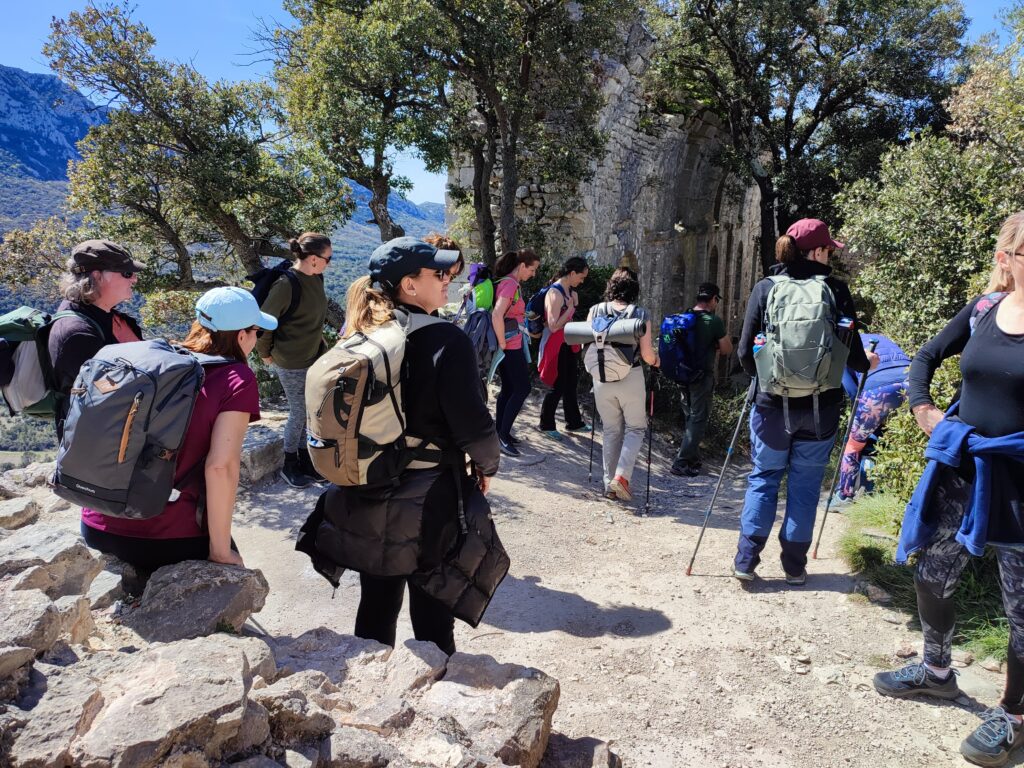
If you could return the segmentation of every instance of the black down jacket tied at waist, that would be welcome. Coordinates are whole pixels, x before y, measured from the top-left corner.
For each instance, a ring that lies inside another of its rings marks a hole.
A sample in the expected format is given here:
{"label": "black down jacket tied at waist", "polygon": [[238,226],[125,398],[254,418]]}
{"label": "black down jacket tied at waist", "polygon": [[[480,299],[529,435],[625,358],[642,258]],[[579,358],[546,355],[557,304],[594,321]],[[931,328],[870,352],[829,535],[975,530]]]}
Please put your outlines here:
{"label": "black down jacket tied at waist", "polygon": [[[486,499],[470,476],[458,473],[451,465],[433,469],[406,471],[398,485],[384,490],[333,486],[321,495],[313,513],[302,528],[296,548],[309,554],[316,569],[336,587],[345,568],[380,577],[404,576],[448,608],[457,618],[477,627],[492,596],[511,565],[494,527]],[[460,501],[455,477],[461,480],[466,532],[462,533],[458,512]]]}

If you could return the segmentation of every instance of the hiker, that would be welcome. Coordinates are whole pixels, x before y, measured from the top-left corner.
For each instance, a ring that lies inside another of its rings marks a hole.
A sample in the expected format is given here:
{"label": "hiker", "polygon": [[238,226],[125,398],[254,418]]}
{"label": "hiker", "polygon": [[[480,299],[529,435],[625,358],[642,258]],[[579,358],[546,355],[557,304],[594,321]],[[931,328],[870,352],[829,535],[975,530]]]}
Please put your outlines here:
{"label": "hiker", "polygon": [[207,292],[196,302],[196,318],[181,346],[196,353],[230,358],[236,361],[203,366],[205,374],[176,460],[175,483],[184,486],[190,472],[202,462],[204,482],[202,522],[198,518],[199,493],[183,489],[177,499],[167,503],[162,513],[144,520],[109,516],[85,507],[82,511],[81,532],[87,545],[133,565],[141,588],[155,569],[186,560],[208,560],[225,564],[244,565],[231,537],[231,522],[239,479],[242,442],[249,423],[260,418],[259,395],[256,377],[245,360],[256,345],[258,329],[273,330],[277,324],[276,318],[260,311],[255,299],[245,290],[235,287],[218,287]]}
{"label": "hiker", "polygon": [[[323,481],[312,465],[305,442],[305,382],[308,369],[328,347],[322,333],[327,311],[327,298],[322,277],[332,258],[331,240],[325,235],[307,232],[288,242],[295,261],[291,271],[294,281],[282,274],[273,285],[261,306],[262,311],[282,320],[276,330],[260,335],[256,349],[264,364],[273,368],[282,386],[288,406],[288,417],[284,432],[284,463],[280,475],[292,487],[303,488]],[[301,294],[292,312],[285,314],[293,300],[293,290],[297,287]]]}
{"label": "hiker", "polygon": [[501,379],[501,387],[496,403],[496,427],[502,453],[512,457],[522,456],[516,445],[520,442],[512,433],[514,423],[530,391],[530,376],[524,342],[522,327],[525,321],[525,302],[522,297],[520,284],[534,276],[541,258],[530,248],[506,253],[496,262],[494,270],[494,306],[491,314],[492,322],[502,356],[498,369]]}
{"label": "hiker", "polygon": [[[630,481],[636,460],[642,445],[647,427],[646,390],[641,363],[645,362],[656,368],[660,363],[652,341],[650,313],[645,309],[635,305],[639,295],[639,284],[636,273],[627,267],[619,267],[612,275],[607,284],[603,302],[593,306],[588,315],[589,323],[598,317],[614,317],[621,320],[636,319],[646,323],[645,332],[632,344],[612,344],[613,350],[606,350],[605,359],[618,352],[624,360],[629,370],[621,380],[603,381],[599,372],[593,378],[596,407],[601,419],[604,486],[606,497],[626,501],[631,500]],[[592,376],[597,369],[591,369]]]}
{"label": "hiker", "polygon": [[[872,435],[877,436],[887,420],[907,399],[910,358],[905,353],[893,340],[881,334],[864,334],[862,341],[877,341],[878,345],[875,351],[879,358],[879,365],[869,373],[859,401],[855,404],[850,433],[842,455],[839,485],[830,505],[833,510],[851,504],[861,473],[861,455]],[[851,399],[855,398],[859,381],[855,373],[848,368],[843,375],[843,388]]]}
{"label": "hiker", "polygon": [[136,319],[115,309],[117,305],[132,299],[138,275],[145,267],[144,263],[134,260],[126,248],[106,240],[89,240],[75,245],[59,286],[63,299],[57,311],[73,311],[80,316],[63,316],[52,323],[47,345],[56,388],[63,396],[56,402],[55,425],[58,440],[62,438],[69,405],[68,396],[83,364],[90,359],[105,345],[142,340],[142,331]]}
{"label": "hiker", "polygon": [[423,237],[423,241],[439,250],[456,252],[459,255],[456,261],[449,270],[450,278],[453,281],[461,275],[465,268],[465,261],[461,247],[455,240],[447,236],[434,232],[432,232]]}
{"label": "hiker", "polygon": [[[742,581],[751,581],[776,517],[779,487],[784,476],[788,476],[785,517],[779,533],[782,565],[788,585],[803,585],[806,580],[806,564],[823,477],[838,429],[844,393],[841,386],[842,362],[822,366],[825,348],[808,349],[805,336],[838,337],[840,322],[848,324],[848,341],[831,347],[831,354],[841,354],[849,344],[848,366],[862,374],[878,361],[877,355],[865,352],[856,329],[856,310],[847,284],[833,276],[828,261],[833,252],[845,246],[832,238],[824,221],[804,218],[794,223],[776,243],[776,264],[770,270],[771,274],[756,284],[749,299],[739,342],[739,359],[746,373],[757,378],[757,393],[750,417],[753,470],[748,477],[733,576]],[[806,304],[819,320],[813,325],[778,322],[777,333],[799,334],[802,338],[783,338],[773,358],[773,350],[758,346],[768,375],[755,364],[754,344],[764,338],[770,292],[774,309],[786,310],[785,300]],[[775,395],[765,391],[778,378],[807,370],[831,380],[814,382],[822,391],[804,396]]]}
{"label": "hiker", "polygon": [[[487,490],[499,464],[499,446],[494,425],[480,391],[472,346],[467,336],[453,323],[435,321],[409,331],[405,342],[402,381],[416,383],[402,388],[406,434],[438,446],[443,459],[407,469],[384,486],[334,485],[320,497],[323,520],[316,529],[331,529],[324,556],[337,565],[360,572],[361,594],[353,634],[394,646],[397,621],[408,584],[410,617],[416,639],[434,642],[449,655],[455,652],[453,610],[410,580],[414,575],[437,568],[458,539],[461,500],[469,504]],[[369,275],[352,282],[347,299],[348,336],[368,333],[407,313],[412,320],[435,314],[446,303],[450,272],[458,253],[441,250],[413,238],[397,238],[376,248],[369,262]],[[475,478],[466,473],[466,455],[475,469]]]}
{"label": "hiker", "polygon": [[[589,433],[592,427],[585,422],[580,412],[577,393],[579,370],[579,347],[564,343],[564,326],[573,319],[579,303],[578,287],[588,278],[589,266],[583,257],[571,257],[564,262],[556,278],[544,295],[544,331],[541,339],[538,367],[542,380],[551,386],[551,390],[544,398],[541,409],[539,430],[550,439],[561,440],[563,435],[556,429],[555,414],[561,399],[567,432]],[[549,379],[554,372],[554,380]]]}
{"label": "hiker", "polygon": [[699,284],[696,303],[691,310],[696,315],[695,335],[695,346],[705,358],[697,361],[704,373],[691,383],[681,386],[682,409],[684,420],[684,434],[670,470],[673,475],[694,477],[700,474],[702,465],[699,449],[709,419],[715,379],[713,368],[716,355],[730,356],[733,351],[732,340],[727,336],[724,323],[716,314],[721,298],[718,286],[713,283],[707,282]]}
{"label": "hiker", "polygon": [[[904,698],[921,695],[952,699],[961,694],[951,664],[951,648],[955,622],[954,596],[963,569],[972,555],[979,558],[990,544],[998,562],[1003,603],[1010,631],[1005,690],[999,705],[984,713],[982,723],[961,743],[961,752],[969,761],[988,766],[1001,766],[1022,742],[1021,717],[1024,712],[1024,573],[1024,465],[1024,357],[1020,353],[1024,330],[1024,213],[1010,215],[999,230],[991,275],[983,296],[973,300],[915,354],[909,373],[909,404],[918,425],[930,437],[926,453],[929,462],[905,511],[896,558],[900,563],[916,552],[915,580],[918,608],[924,639],[923,662],[875,675],[874,686],[880,694]],[[942,361],[959,353],[962,382],[960,398],[945,414],[935,406],[930,393],[931,380]]]}

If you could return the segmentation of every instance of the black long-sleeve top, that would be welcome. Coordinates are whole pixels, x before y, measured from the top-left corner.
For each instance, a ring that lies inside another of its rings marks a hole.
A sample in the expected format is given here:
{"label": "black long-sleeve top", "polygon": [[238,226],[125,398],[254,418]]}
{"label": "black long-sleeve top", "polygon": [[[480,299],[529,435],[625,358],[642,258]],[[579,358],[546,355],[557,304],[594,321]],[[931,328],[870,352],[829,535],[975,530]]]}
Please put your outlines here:
{"label": "black long-sleeve top", "polygon": [[[753,347],[755,335],[764,332],[764,320],[768,295],[774,283],[768,278],[764,278],[755,285],[747,304],[746,312],[739,342],[738,356],[744,371],[752,377],[756,377]],[[825,281],[834,295],[839,316],[852,318],[856,330],[856,310],[849,288],[843,281],[831,276],[832,267],[810,260],[800,260],[789,264],[775,264],[770,271],[772,275],[787,275],[794,279],[808,279],[816,275],[826,275]],[[847,366],[854,371],[862,373],[868,371],[869,364],[859,333],[853,332]],[[820,393],[818,398],[820,406],[834,405],[842,401],[844,394],[842,387]],[[782,407],[782,397],[758,391],[755,400],[760,405]],[[813,396],[789,398],[790,409],[813,409]]]}
{"label": "black long-sleeve top", "polygon": [[[405,353],[406,375],[403,388],[409,433],[446,447],[456,447],[466,453],[487,476],[493,476],[498,470],[500,450],[494,423],[483,399],[477,373],[477,363],[471,342],[463,331],[451,323],[436,323],[422,328],[408,337]],[[404,306],[409,312],[423,314],[423,310],[413,306]]]}
{"label": "black long-sleeve top", "polygon": [[929,389],[935,372],[943,360],[959,353],[962,384],[958,416],[965,422],[975,427],[978,433],[990,438],[1024,431],[1024,334],[1008,334],[999,329],[996,319],[998,306],[979,318],[973,337],[970,330],[970,318],[978,299],[974,299],[953,318],[942,331],[922,346],[913,359],[909,375],[909,402],[911,408],[924,404],[933,404]]}

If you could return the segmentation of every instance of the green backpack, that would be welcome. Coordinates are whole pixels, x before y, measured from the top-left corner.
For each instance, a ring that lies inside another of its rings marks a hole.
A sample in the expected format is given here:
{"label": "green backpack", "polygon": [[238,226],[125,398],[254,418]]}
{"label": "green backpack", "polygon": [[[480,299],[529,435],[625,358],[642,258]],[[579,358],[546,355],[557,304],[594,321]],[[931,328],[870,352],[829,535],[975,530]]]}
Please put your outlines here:
{"label": "green backpack", "polygon": [[818,423],[818,396],[820,392],[840,387],[849,349],[836,334],[839,317],[834,294],[821,274],[808,279],[794,279],[784,275],[774,275],[769,278],[773,284],[768,294],[764,318],[765,345],[754,354],[760,392],[783,397],[786,427],[790,429],[788,401],[790,397],[813,396],[816,427]]}

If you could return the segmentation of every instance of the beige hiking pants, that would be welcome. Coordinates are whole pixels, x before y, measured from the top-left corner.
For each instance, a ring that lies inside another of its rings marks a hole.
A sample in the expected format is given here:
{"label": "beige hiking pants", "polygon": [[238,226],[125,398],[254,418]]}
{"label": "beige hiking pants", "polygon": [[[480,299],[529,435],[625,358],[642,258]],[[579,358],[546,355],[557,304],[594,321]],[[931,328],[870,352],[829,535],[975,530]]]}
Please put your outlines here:
{"label": "beige hiking pants", "polygon": [[623,381],[602,383],[595,379],[594,386],[596,406],[602,422],[603,461],[605,489],[616,475],[630,480],[636,459],[642,447],[647,427],[647,419],[645,407],[646,394],[643,373],[641,367],[634,367]]}

